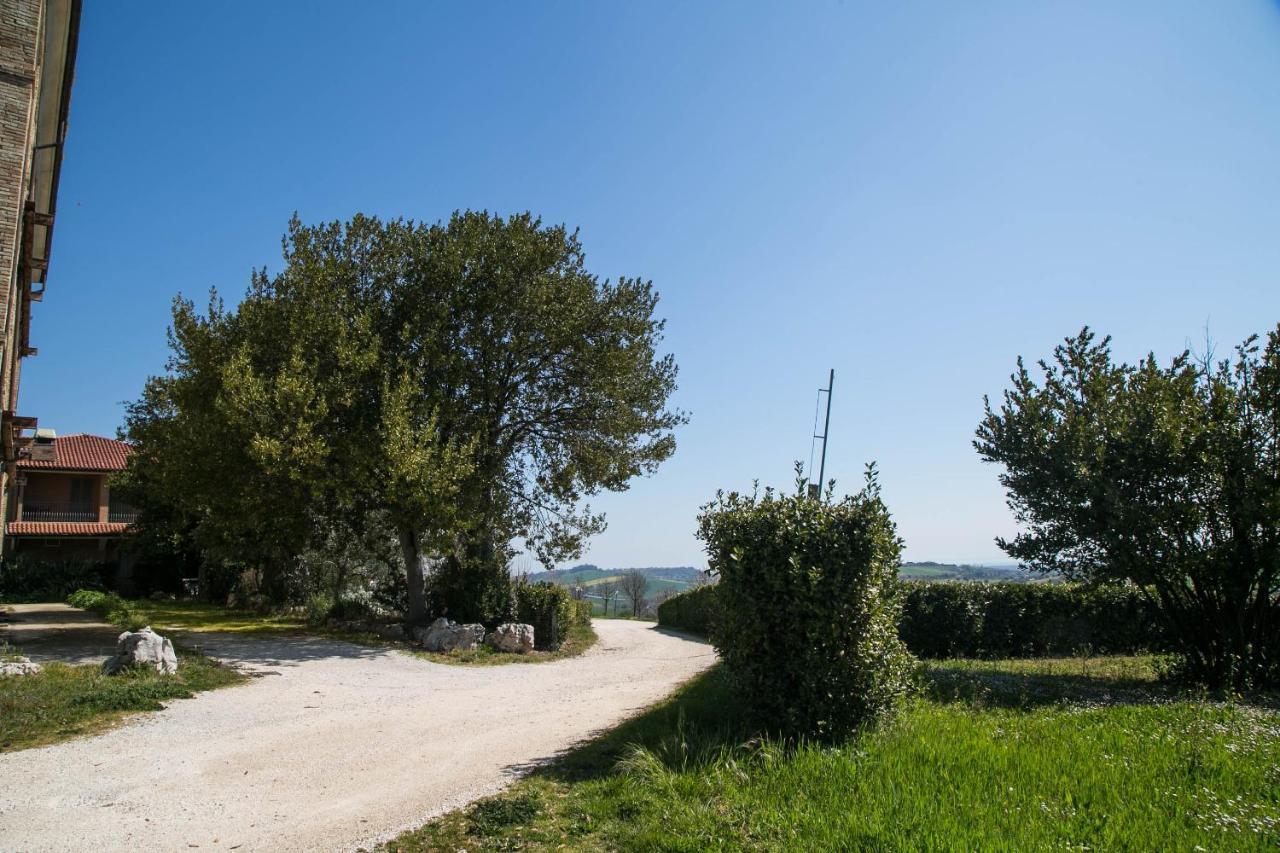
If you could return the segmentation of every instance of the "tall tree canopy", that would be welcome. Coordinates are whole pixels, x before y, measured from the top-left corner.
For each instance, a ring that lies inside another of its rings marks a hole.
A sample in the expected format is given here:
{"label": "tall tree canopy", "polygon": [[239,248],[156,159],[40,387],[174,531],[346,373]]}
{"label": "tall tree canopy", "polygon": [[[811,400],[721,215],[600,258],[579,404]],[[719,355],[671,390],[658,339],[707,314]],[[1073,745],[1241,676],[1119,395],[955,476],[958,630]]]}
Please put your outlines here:
{"label": "tall tree canopy", "polygon": [[1023,533],[998,545],[1030,567],[1092,582],[1132,582],[1155,596],[1179,639],[1188,676],[1214,686],[1259,687],[1280,682],[1280,450],[1280,326],[1262,343],[1255,337],[1243,342],[1232,361],[1195,360],[1187,351],[1162,368],[1152,355],[1135,365],[1113,363],[1107,338],[1100,341],[1086,328],[1055,350],[1052,362],[1040,362],[1041,378],[1037,383],[1021,360],[998,411],[988,404],[974,444],[983,459],[1004,466],[1000,479]]}
{"label": "tall tree canopy", "polygon": [[673,430],[685,416],[666,407],[677,376],[672,356],[657,354],[664,322],[654,317],[657,299],[650,283],[636,279],[602,280],[587,271],[578,235],[525,214],[507,218],[467,211],[435,225],[364,217],[312,226],[292,221],[285,239],[285,268],[276,276],[257,272],[241,305],[229,312],[215,298],[203,317],[185,300],[175,303],[170,371],[148,383],[142,398],[129,408],[126,431],[142,450],[127,478],[183,509],[210,545],[260,561],[282,564],[334,524],[384,524],[395,531],[404,553],[411,619],[425,614],[424,560],[434,558],[458,572],[504,570],[511,543],[520,542],[546,563],[574,557],[605,522],[582,502],[602,490],[624,490],[632,477],[652,471],[675,450]]}

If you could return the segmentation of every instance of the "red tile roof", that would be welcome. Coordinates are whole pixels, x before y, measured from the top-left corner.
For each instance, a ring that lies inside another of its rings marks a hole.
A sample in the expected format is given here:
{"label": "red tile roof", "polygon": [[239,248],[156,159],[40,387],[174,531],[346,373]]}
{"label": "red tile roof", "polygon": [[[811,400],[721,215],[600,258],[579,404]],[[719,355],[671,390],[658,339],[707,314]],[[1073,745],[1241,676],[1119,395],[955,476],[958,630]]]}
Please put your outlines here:
{"label": "red tile roof", "polygon": [[129,525],[125,523],[63,522],[39,522],[20,521],[8,523],[8,535],[49,536],[95,536],[118,535],[124,532]]}
{"label": "red tile roof", "polygon": [[25,469],[100,471],[118,471],[124,469],[131,447],[124,442],[87,434],[76,434],[54,438],[55,461],[36,461],[29,458],[20,458],[16,463],[18,468]]}

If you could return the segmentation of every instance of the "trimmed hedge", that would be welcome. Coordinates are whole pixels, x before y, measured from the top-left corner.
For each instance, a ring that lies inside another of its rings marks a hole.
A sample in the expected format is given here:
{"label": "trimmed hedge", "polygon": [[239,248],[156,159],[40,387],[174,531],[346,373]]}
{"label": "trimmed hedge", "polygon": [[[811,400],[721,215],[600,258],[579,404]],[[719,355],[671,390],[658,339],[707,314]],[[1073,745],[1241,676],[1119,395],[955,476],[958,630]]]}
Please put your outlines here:
{"label": "trimmed hedge", "polygon": [[1129,587],[1088,587],[1076,584],[985,582],[934,582],[912,581],[902,583],[905,595],[900,634],[913,653],[924,658],[972,657],[999,658],[1069,655],[1084,652],[1100,654],[1125,654],[1173,649],[1158,611],[1137,589]]}
{"label": "trimmed hedge", "polygon": [[714,615],[716,586],[706,585],[671,596],[657,607],[658,622],[660,626],[680,631],[704,635],[709,635]]}
{"label": "trimmed hedge", "polygon": [[[1023,584],[1003,582],[903,581],[903,610],[898,632],[910,651],[919,657],[936,659],[954,657],[1005,658],[1071,655],[1087,651],[1096,654],[1127,654],[1175,650],[1157,610],[1138,590],[1131,588],[1090,588],[1074,584]],[[673,596],[659,607],[660,626],[707,635],[715,607],[714,585]]]}
{"label": "trimmed hedge", "polygon": [[570,629],[578,620],[580,611],[578,605],[566,587],[543,581],[535,583],[518,582],[513,585],[516,621],[534,626],[535,647],[539,649],[555,649],[564,641]]}
{"label": "trimmed hedge", "polygon": [[837,503],[813,499],[803,493],[785,497],[766,490],[763,496],[719,495],[700,515],[698,537],[706,544],[709,567],[720,576],[715,588],[716,607],[710,635],[736,697],[749,718],[762,729],[788,737],[841,740],[884,716],[908,690],[912,661],[897,634],[899,603],[892,587],[902,545],[870,472],[866,489]]}

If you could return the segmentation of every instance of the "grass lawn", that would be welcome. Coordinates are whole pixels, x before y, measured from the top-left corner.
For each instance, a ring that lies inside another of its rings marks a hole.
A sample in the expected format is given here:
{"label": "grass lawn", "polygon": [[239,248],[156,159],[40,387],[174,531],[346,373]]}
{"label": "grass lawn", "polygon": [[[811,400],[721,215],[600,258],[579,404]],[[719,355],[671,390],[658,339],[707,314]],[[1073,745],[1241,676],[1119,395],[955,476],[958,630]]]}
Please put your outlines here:
{"label": "grass lawn", "polygon": [[114,676],[101,675],[97,665],[72,666],[58,663],[47,664],[39,674],[0,678],[0,751],[10,751],[42,745],[100,731],[115,724],[131,713],[158,710],[169,700],[192,697],[193,693],[243,682],[246,676],[185,648],[178,648],[179,667],[177,675],[163,676],[151,671],[133,671]]}
{"label": "grass lawn", "polygon": [[262,614],[247,610],[235,610],[208,603],[191,601],[164,601],[138,600],[129,602],[131,608],[144,613],[154,629],[161,632],[165,630],[202,632],[207,631],[238,633],[298,633],[310,629],[302,616]]}
{"label": "grass lawn", "polygon": [[921,691],[892,723],[839,747],[804,746],[790,752],[767,740],[753,739],[739,721],[718,669],[696,680],[668,701],[498,795],[391,841],[387,850],[821,850],[1274,850],[1280,842],[1280,713],[1256,705],[1215,703],[1166,691],[1155,682],[1157,663],[1152,657],[935,663],[923,673]]}

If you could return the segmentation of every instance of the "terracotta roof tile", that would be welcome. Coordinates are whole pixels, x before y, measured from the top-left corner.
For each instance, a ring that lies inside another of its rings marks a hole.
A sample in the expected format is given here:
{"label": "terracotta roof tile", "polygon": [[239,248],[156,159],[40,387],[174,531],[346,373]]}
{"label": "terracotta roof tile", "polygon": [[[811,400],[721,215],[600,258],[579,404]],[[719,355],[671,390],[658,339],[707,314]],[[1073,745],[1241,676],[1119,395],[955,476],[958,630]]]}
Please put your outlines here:
{"label": "terracotta roof tile", "polygon": [[62,522],[8,522],[8,535],[53,536],[92,536],[115,535],[123,533],[128,527],[128,523]]}
{"label": "terracotta roof tile", "polygon": [[16,464],[19,469],[104,471],[118,471],[124,469],[131,447],[124,442],[103,437],[85,434],[74,434],[54,439],[55,457],[54,461],[39,461],[21,457]]}

